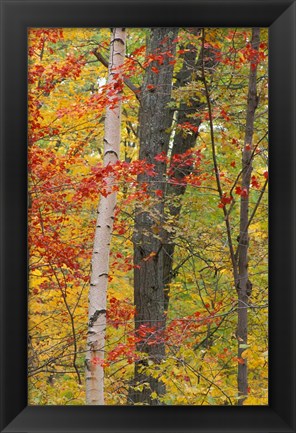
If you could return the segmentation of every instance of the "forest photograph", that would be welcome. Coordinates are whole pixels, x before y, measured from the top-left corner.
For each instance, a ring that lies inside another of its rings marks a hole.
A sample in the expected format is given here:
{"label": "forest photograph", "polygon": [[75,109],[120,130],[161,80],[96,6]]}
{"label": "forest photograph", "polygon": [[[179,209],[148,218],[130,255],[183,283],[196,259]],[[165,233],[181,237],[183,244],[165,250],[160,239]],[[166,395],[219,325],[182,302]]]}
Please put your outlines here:
{"label": "forest photograph", "polygon": [[28,404],[32,406],[56,405],[233,406],[268,406],[268,51],[268,28],[147,27],[143,28],[28,28],[28,35],[28,358]]}

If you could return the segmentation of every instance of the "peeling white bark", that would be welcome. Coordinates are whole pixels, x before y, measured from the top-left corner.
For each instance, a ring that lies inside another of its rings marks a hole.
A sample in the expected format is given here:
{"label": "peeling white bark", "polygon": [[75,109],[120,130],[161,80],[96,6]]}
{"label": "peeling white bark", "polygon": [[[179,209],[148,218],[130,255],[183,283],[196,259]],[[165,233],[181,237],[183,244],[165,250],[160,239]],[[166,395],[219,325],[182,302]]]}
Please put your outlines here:
{"label": "peeling white bark", "polygon": [[[106,185],[107,197],[101,195],[99,201],[92,260],[92,267],[89,294],[88,329],[86,363],[86,405],[104,405],[104,369],[102,364],[104,360],[106,329],[106,305],[109,265],[109,261],[110,245],[112,233],[114,216],[114,211],[116,204],[116,192],[111,192],[114,180],[111,175],[105,179]],[[105,120],[104,151],[104,166],[115,163],[118,159],[120,147],[121,107],[120,94],[115,94],[120,100],[116,103],[112,102],[112,109],[107,106]],[[114,28],[112,32],[110,48],[108,80],[107,84],[111,86],[122,80],[122,66],[124,62],[126,32],[124,28]]]}

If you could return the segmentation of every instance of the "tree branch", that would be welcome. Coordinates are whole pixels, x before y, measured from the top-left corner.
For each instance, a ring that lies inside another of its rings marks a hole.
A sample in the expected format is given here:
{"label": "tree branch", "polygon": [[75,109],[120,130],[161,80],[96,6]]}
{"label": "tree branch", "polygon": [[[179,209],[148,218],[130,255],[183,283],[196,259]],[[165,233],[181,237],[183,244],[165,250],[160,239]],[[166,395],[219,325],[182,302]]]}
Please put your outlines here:
{"label": "tree branch", "polygon": [[[139,88],[132,83],[129,79],[125,78],[123,78],[124,83],[135,95],[138,100],[139,98],[140,88]],[[101,53],[96,50],[93,50],[92,52],[99,61],[107,68],[108,68],[108,62]]]}
{"label": "tree branch", "polygon": [[[204,85],[206,98],[207,102],[209,115],[210,131],[213,163],[216,181],[218,192],[221,201],[223,195],[222,186],[221,186],[219,170],[217,161],[215,144],[214,133],[213,121],[211,105],[210,97],[208,87],[206,80],[205,71],[204,49],[205,39],[205,33],[203,28],[202,31],[202,45],[201,49],[202,65],[202,75],[201,79]],[[226,207],[223,207],[224,219],[226,224],[226,228],[229,248],[231,260],[233,268],[234,277],[235,285],[237,280],[237,266],[232,240],[231,230],[228,213]]]}

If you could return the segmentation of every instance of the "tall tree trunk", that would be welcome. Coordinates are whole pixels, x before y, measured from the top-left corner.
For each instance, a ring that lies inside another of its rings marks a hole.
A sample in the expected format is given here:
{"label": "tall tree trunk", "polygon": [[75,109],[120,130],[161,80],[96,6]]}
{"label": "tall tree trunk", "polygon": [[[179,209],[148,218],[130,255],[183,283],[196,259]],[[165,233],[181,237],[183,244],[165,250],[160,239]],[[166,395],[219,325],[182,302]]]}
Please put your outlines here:
{"label": "tall tree trunk", "polygon": [[[194,147],[198,136],[198,129],[201,123],[200,117],[192,117],[192,115],[199,113],[204,104],[196,97],[190,98],[188,102],[181,102],[177,114],[176,123],[181,125],[188,122],[197,129],[184,136],[184,131],[178,128],[174,136],[171,154],[171,165],[175,155],[181,154]],[[182,180],[192,171],[193,166],[186,166],[181,169],[173,168],[172,173],[168,181],[166,189],[166,197],[168,204],[166,210],[170,218],[177,222],[180,216],[182,205],[181,201],[186,189],[186,185],[182,184]],[[195,81],[197,76],[201,69],[201,58],[197,59],[197,45],[189,44],[186,48],[183,58],[183,62],[182,67],[176,78],[176,88],[185,86]],[[175,248],[173,229],[165,235],[166,241],[164,245],[164,276],[163,276],[165,287],[165,311],[168,311],[169,301],[169,286],[173,277],[173,259]],[[196,36],[200,31],[199,27],[191,30]],[[170,183],[171,178],[178,182]],[[209,59],[211,57],[209,52]]]}
{"label": "tall tree trunk", "polygon": [[[138,181],[149,183],[149,193],[153,202],[149,209],[143,209],[139,206],[136,210],[134,237],[134,300],[136,309],[135,318],[135,327],[137,331],[143,325],[152,328],[150,340],[148,334],[145,340],[137,344],[137,350],[143,353],[143,359],[135,362],[134,387],[138,385],[138,390],[131,389],[129,395],[129,403],[141,403],[151,405],[160,405],[159,397],[165,393],[165,387],[161,380],[145,374],[140,370],[152,362],[154,366],[160,363],[165,357],[165,347],[162,337],[165,325],[163,269],[163,238],[164,203],[160,195],[164,195],[166,166],[163,162],[155,161],[154,157],[162,152],[166,154],[168,150],[173,113],[168,104],[171,99],[173,72],[173,64],[172,60],[175,56],[177,28],[154,28],[151,32],[151,36],[148,46],[148,54],[161,56],[162,60],[151,62],[147,68],[142,88],[140,103],[139,120],[140,158],[154,164],[157,175],[152,178],[145,174],[138,175]],[[152,340],[159,338],[159,343],[148,344]]]}
{"label": "tall tree trunk", "polygon": [[[247,343],[248,335],[248,306],[252,285],[249,279],[248,266],[248,255],[249,237],[248,232],[249,210],[249,188],[251,180],[252,168],[252,156],[253,158],[252,144],[254,128],[254,117],[258,102],[256,81],[257,79],[257,59],[254,59],[250,66],[246,124],[244,146],[242,157],[242,189],[244,193],[241,198],[240,209],[240,228],[238,254],[238,279],[236,285],[238,296],[238,323],[237,327],[238,349],[238,358],[239,358],[237,379],[238,385],[238,397],[239,395],[238,405],[243,405],[245,399],[248,393],[248,375],[247,360],[242,361],[241,357]],[[255,27],[252,31],[252,38],[251,43],[252,49],[258,51],[260,40],[260,29]]]}
{"label": "tall tree trunk", "polygon": [[[106,188],[107,196],[101,195],[99,201],[92,260],[91,279],[89,293],[88,331],[87,340],[86,369],[86,404],[91,405],[104,405],[104,373],[103,366],[105,347],[106,325],[106,305],[110,246],[116,202],[116,192],[113,192],[113,178],[111,174],[106,180]],[[104,166],[115,163],[118,159],[120,147],[121,109],[121,101],[112,101],[112,96],[106,109],[104,144]],[[120,96],[122,85],[122,67],[125,55],[125,44],[126,32],[124,28],[115,28],[112,32],[110,47],[110,54],[107,86],[117,90],[115,97]]]}

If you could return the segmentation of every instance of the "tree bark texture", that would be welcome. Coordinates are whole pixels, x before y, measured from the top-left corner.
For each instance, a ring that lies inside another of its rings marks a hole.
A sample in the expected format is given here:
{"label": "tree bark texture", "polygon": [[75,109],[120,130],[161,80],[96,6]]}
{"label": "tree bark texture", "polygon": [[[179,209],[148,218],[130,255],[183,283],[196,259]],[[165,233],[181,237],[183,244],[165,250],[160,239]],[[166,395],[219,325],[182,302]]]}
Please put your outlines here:
{"label": "tree bark texture", "polygon": [[[188,102],[181,102],[177,114],[176,123],[181,125],[187,122],[197,128],[196,131],[192,131],[186,135],[182,129],[177,128],[173,142],[171,154],[171,168],[172,166],[174,155],[181,154],[194,147],[198,136],[198,129],[201,123],[201,118],[197,116],[204,104],[200,102],[199,97],[190,98]],[[188,166],[180,168],[177,166],[173,168],[166,187],[166,195],[167,203],[166,212],[170,219],[177,222],[180,216],[182,205],[181,201],[186,189],[186,184],[182,184],[183,179],[192,172],[193,166]],[[176,77],[176,87],[183,87],[195,81],[201,69],[201,63],[202,59],[197,58],[198,54],[197,46],[189,43],[183,56],[183,62],[182,67]],[[173,258],[175,249],[174,236],[174,231],[172,230],[165,235],[166,242],[163,247],[164,251],[164,270],[165,298],[165,311],[168,311],[169,301],[169,286],[173,277]],[[191,31],[198,36],[200,29],[196,28]],[[209,53],[209,60],[212,55]]]}
{"label": "tree bark texture", "polygon": [[[137,350],[143,353],[143,359],[135,363],[134,386],[144,385],[142,390],[130,389],[129,398],[129,404],[140,403],[151,405],[160,405],[159,399],[151,396],[152,392],[159,396],[164,395],[165,387],[161,380],[145,374],[140,369],[152,362],[154,369],[165,357],[165,347],[162,337],[165,325],[164,296],[163,267],[163,239],[164,203],[159,194],[165,194],[166,174],[166,164],[153,158],[162,152],[166,155],[168,150],[173,113],[172,109],[167,106],[171,99],[173,75],[173,60],[175,56],[177,28],[155,28],[151,30],[151,35],[148,47],[148,54],[159,55],[164,59],[159,62],[153,60],[147,68],[140,97],[139,128],[140,152],[139,158],[155,165],[156,176],[152,177],[146,174],[139,174],[138,179],[139,183],[148,183],[148,191],[152,202],[149,208],[144,209],[138,206],[136,212],[134,235],[134,300],[136,309],[135,320],[135,327],[138,331],[141,325],[152,327],[151,336],[147,335],[145,339],[137,344]],[[159,339],[159,343],[147,344],[153,340]]]}
{"label": "tree bark texture", "polygon": [[[105,347],[106,321],[106,305],[109,265],[110,246],[116,202],[116,194],[113,190],[113,178],[111,174],[106,179],[106,190],[107,196],[101,194],[99,202],[91,267],[91,277],[89,293],[88,329],[86,363],[86,405],[104,405],[104,371],[103,367]],[[121,112],[121,106],[122,68],[124,61],[126,32],[124,28],[115,28],[112,32],[107,86],[118,91],[115,97],[120,99],[113,101],[114,96],[110,98],[109,104],[106,109],[104,141],[104,166],[115,163],[118,159],[120,146]]]}
{"label": "tree bark texture", "polygon": [[[249,210],[249,190],[252,172],[252,156],[253,158],[252,144],[254,129],[254,117],[258,102],[256,80],[257,82],[257,65],[255,57],[250,66],[246,122],[244,145],[242,156],[242,186],[241,188],[244,192],[241,197],[240,210],[240,228],[238,254],[238,279],[236,285],[238,296],[238,323],[237,328],[238,350],[238,358],[239,358],[237,379],[238,385],[238,405],[243,405],[248,393],[248,373],[247,360],[242,360],[242,354],[246,347],[248,336],[248,306],[252,285],[249,279],[248,268],[248,255],[249,237],[248,232]],[[260,40],[260,28],[253,28],[251,44],[253,50],[258,51]]]}

